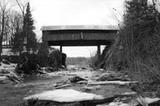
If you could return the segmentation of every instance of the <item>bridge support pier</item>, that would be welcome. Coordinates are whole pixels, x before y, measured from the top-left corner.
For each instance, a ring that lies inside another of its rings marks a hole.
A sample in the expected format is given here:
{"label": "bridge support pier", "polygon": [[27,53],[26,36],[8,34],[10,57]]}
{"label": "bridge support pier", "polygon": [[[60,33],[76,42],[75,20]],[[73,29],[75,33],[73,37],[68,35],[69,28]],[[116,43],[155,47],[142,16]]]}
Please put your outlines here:
{"label": "bridge support pier", "polygon": [[62,55],[63,49],[61,44],[60,47],[60,60],[62,66]]}
{"label": "bridge support pier", "polygon": [[60,45],[60,53],[62,53],[62,45]]}
{"label": "bridge support pier", "polygon": [[99,59],[101,55],[101,45],[98,45],[97,48],[97,53]]}

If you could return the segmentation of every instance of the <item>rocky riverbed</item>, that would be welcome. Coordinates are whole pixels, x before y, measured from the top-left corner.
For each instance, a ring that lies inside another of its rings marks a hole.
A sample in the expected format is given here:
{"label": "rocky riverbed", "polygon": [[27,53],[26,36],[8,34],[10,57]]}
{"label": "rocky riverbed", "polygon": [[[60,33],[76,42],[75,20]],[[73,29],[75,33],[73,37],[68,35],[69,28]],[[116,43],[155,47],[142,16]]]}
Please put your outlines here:
{"label": "rocky riverbed", "polygon": [[[14,65],[11,70],[5,67],[11,67],[11,65],[2,65],[1,69],[0,94],[0,100],[1,106],[15,106],[19,105],[26,106],[79,106],[148,106],[146,105],[153,106],[159,106],[160,98],[152,96],[144,97],[137,92],[132,89],[131,86],[135,86],[139,83],[136,81],[131,81],[129,77],[126,75],[119,73],[112,72],[101,69],[94,70],[90,67],[76,66],[68,66],[67,70],[64,69],[60,71],[48,73],[29,76],[24,76],[21,82],[21,76],[17,77],[16,81],[10,79],[9,77],[5,76],[6,74],[2,73],[2,69],[8,70],[8,73],[14,73]],[[41,68],[45,71],[46,68]]]}

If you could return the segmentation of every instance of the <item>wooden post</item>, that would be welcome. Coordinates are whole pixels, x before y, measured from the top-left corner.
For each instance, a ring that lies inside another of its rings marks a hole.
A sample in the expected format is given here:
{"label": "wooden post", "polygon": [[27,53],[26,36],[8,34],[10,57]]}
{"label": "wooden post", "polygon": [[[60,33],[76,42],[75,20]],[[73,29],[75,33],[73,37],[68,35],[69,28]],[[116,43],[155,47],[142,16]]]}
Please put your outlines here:
{"label": "wooden post", "polygon": [[62,66],[62,51],[63,53],[62,45],[60,45],[60,60]]}
{"label": "wooden post", "polygon": [[101,52],[101,46],[99,45],[98,44],[97,49],[98,58],[100,58]]}
{"label": "wooden post", "polygon": [[60,53],[62,53],[62,45],[60,45]]}

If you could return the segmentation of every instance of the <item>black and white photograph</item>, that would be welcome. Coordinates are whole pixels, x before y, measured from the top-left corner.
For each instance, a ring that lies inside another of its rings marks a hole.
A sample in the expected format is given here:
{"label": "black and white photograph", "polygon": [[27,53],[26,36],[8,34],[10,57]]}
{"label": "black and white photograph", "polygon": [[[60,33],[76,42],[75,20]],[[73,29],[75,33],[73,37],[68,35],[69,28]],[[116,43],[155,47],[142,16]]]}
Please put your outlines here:
{"label": "black and white photograph", "polygon": [[0,0],[0,106],[160,106],[160,0]]}

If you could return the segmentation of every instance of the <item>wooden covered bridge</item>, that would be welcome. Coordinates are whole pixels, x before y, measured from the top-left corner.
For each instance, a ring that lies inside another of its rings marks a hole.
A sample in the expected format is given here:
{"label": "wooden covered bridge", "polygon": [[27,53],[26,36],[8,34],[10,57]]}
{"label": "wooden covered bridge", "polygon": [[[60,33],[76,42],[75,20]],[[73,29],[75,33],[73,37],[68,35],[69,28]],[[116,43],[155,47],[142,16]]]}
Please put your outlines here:
{"label": "wooden covered bridge", "polygon": [[118,30],[118,27],[114,26],[97,26],[91,25],[87,26],[77,25],[72,25],[70,26],[46,26],[42,27],[42,39],[45,43],[46,41],[49,46],[60,46],[60,50],[62,53],[62,47],[65,46],[97,46],[97,52],[100,56],[100,49],[101,45],[111,45],[114,41],[116,34]]}

